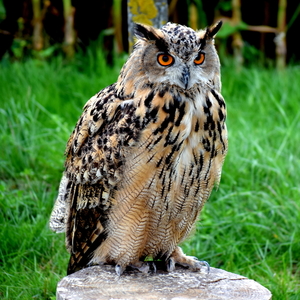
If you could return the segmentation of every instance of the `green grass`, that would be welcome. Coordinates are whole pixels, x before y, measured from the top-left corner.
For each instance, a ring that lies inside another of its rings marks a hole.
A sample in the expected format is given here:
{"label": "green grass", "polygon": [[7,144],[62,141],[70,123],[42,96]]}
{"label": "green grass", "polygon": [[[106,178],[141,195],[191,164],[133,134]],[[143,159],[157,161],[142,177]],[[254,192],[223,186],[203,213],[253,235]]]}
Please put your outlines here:
{"label": "green grass", "polygon": [[[300,299],[300,145],[300,112],[299,107],[300,83],[300,69],[295,67],[279,73],[274,70],[256,69],[242,69],[239,74],[227,67],[222,70],[223,93],[228,107],[229,152],[224,167],[220,187],[212,195],[205,207],[196,231],[183,246],[186,253],[208,261],[211,265],[255,279],[273,292],[273,299]],[[0,143],[1,147],[0,168],[0,299],[55,299],[56,284],[66,273],[68,255],[65,249],[63,235],[56,235],[48,229],[48,220],[56,194],[63,167],[65,145],[85,102],[100,89],[115,81],[123,59],[118,60],[114,68],[107,67],[101,58],[92,61],[79,59],[74,64],[67,64],[58,58],[50,63],[32,60],[10,64],[4,61],[0,66]]]}

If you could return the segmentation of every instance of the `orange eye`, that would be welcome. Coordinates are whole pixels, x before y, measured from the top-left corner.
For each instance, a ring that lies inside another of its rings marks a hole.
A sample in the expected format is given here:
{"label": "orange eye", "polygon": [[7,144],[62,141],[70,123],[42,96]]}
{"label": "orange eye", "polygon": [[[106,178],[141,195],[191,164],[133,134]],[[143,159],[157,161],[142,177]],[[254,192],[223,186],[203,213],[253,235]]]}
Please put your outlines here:
{"label": "orange eye", "polygon": [[165,66],[169,66],[174,62],[174,58],[170,55],[168,54],[160,54],[159,56],[158,54],[157,60],[160,65]]}
{"label": "orange eye", "polygon": [[199,65],[203,63],[205,58],[205,54],[201,52],[200,51],[194,61],[195,64],[198,65]]}

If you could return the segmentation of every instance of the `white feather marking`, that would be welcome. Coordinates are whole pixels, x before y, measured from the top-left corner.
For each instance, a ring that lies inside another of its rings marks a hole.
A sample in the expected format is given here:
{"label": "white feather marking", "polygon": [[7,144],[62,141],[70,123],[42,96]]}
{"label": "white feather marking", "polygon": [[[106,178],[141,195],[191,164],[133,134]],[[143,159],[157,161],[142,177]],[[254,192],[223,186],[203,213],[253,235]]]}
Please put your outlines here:
{"label": "white feather marking", "polygon": [[84,181],[88,181],[89,177],[88,175],[88,171],[86,170],[83,175],[83,178],[86,180]]}
{"label": "white feather marking", "polygon": [[101,176],[102,178],[102,174],[99,168],[96,173],[96,177],[100,178]]}
{"label": "white feather marking", "polygon": [[133,99],[129,99],[129,100],[122,101],[120,105],[122,109],[126,106],[132,104],[134,102]]}
{"label": "white feather marking", "polygon": [[80,179],[80,173],[78,173],[76,177],[77,184],[78,182],[79,184],[81,180]]}

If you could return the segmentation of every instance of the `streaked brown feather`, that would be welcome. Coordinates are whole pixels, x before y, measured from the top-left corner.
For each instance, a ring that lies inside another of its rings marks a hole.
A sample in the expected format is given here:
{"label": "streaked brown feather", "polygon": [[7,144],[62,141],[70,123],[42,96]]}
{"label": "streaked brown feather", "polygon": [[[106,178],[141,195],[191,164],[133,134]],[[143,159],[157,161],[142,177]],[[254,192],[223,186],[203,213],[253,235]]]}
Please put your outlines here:
{"label": "streaked brown feather", "polygon": [[[147,257],[166,259],[172,257],[179,262],[191,264],[193,260],[185,256],[177,245],[185,239],[192,229],[197,218],[214,185],[219,183],[222,167],[227,150],[226,109],[224,100],[220,93],[218,61],[216,54],[211,59],[211,76],[209,80],[199,83],[188,89],[178,86],[155,81],[156,71],[154,67],[147,70],[149,64],[143,50],[147,46],[149,58],[157,52],[155,42],[148,45],[145,39],[138,41],[135,51],[121,70],[118,82],[102,90],[88,101],[80,118],[67,144],[65,170],[57,206],[50,222],[53,229],[61,227],[56,219],[59,215],[65,224],[67,246],[71,253],[68,272],[71,273],[92,263],[108,262],[124,267],[137,263]],[[213,50],[213,41],[206,31],[201,31],[195,39],[195,49],[199,48],[205,39],[206,55],[209,61],[209,50]],[[179,29],[194,35],[188,28]],[[169,26],[170,33],[177,26]],[[170,38],[171,42],[176,46],[175,39]],[[157,38],[162,38],[162,32],[158,33]],[[144,68],[140,64],[144,60]]]}

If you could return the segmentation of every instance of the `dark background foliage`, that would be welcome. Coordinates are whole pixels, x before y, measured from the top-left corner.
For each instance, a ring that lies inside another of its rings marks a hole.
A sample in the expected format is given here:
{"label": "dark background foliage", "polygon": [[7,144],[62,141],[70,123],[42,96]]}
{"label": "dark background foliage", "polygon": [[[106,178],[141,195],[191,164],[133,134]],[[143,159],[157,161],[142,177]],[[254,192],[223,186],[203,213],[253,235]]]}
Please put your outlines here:
{"label": "dark background foliage", "polygon": [[[87,0],[83,1],[73,0],[0,0],[0,59],[6,54],[11,58],[19,59],[25,57],[35,55],[42,57],[50,57],[62,52],[71,57],[77,51],[85,51],[96,43],[97,47],[102,46],[107,51],[108,62],[112,62],[112,54],[114,49],[118,52],[128,51],[127,4],[127,0],[109,0],[103,1]],[[233,12],[234,0],[169,0],[169,20],[178,23],[198,28],[202,28],[211,24],[218,19],[223,19],[227,25],[223,30],[223,34],[219,36],[224,49],[223,54],[234,55],[234,34],[238,31],[241,35],[243,59],[247,64],[258,59],[264,63],[276,60],[276,49],[274,41],[276,34],[265,29],[253,30],[252,26],[266,26],[274,29],[278,27],[279,10],[282,0],[239,0],[241,20],[233,21]],[[300,25],[300,2],[291,0],[285,0],[284,29],[286,33],[286,54],[284,59],[289,63],[300,61],[300,45],[297,40],[297,36]],[[69,16],[73,17],[72,23],[73,31],[66,31]],[[72,7],[69,13],[67,7],[68,3]],[[69,40],[70,47],[65,47]],[[34,14],[34,7],[38,9]]]}

